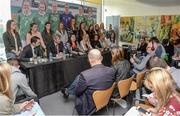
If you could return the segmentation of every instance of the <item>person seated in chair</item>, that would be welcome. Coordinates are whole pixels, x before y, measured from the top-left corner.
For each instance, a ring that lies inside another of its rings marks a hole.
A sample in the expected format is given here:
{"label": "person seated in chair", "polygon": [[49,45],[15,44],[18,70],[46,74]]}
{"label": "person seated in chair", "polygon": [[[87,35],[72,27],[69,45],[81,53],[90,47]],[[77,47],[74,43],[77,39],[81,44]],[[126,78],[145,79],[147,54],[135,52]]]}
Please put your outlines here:
{"label": "person seated in chair", "polygon": [[52,40],[48,46],[48,53],[52,53],[52,56],[55,57],[59,57],[60,55],[60,53],[62,53],[64,48],[63,43],[61,40],[61,36],[60,35],[55,33],[53,36],[53,42]]}
{"label": "person seated in chair", "polygon": [[40,57],[38,56],[42,57],[43,55],[43,50],[41,49],[40,42],[40,38],[35,36],[34,35],[31,39],[31,44],[28,45],[24,47],[24,48],[21,54],[20,55],[20,60],[25,61],[33,61],[33,58]]}
{"label": "person seated in chair", "polygon": [[15,59],[11,58],[13,59],[8,59],[8,62],[11,66],[11,78],[10,78],[12,83],[11,88],[12,86],[12,92],[14,96],[16,104],[18,102],[20,102],[28,100],[33,99],[38,102],[38,100],[37,95],[33,92],[29,86],[25,75],[21,72],[19,68],[20,68],[20,66],[18,60],[14,58]]}
{"label": "person seated in chair", "polygon": [[79,75],[70,86],[68,89],[68,92],[71,93],[75,94],[76,98],[75,105],[75,107],[79,115],[87,115],[92,113],[96,108],[93,100],[92,95],[95,90],[104,90],[110,88],[115,80],[115,70],[114,72],[113,68],[107,67],[102,64],[102,60],[103,58],[100,51],[97,49],[92,49],[88,54],[88,59],[91,66],[91,68],[80,73]]}

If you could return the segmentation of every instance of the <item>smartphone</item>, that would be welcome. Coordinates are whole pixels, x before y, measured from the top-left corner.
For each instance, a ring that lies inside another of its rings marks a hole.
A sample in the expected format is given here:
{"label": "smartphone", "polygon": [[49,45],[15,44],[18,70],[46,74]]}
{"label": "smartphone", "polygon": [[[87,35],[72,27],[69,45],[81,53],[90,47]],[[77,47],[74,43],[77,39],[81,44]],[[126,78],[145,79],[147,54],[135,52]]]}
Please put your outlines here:
{"label": "smartphone", "polygon": [[34,99],[33,99],[29,101],[24,107],[28,109],[30,107],[34,104]]}
{"label": "smartphone", "polygon": [[140,107],[136,109],[138,110],[138,111],[145,114],[148,113],[149,115],[149,112],[144,109]]}

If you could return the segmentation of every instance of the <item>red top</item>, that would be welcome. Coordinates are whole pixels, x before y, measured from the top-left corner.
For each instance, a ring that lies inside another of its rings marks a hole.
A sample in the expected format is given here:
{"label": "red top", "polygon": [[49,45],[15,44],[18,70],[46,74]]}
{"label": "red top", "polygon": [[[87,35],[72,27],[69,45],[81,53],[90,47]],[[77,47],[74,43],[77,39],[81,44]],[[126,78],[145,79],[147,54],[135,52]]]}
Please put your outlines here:
{"label": "red top", "polygon": [[159,112],[159,116],[180,116],[180,101],[177,100],[177,97],[173,96],[170,96],[170,98],[167,104],[160,109]]}

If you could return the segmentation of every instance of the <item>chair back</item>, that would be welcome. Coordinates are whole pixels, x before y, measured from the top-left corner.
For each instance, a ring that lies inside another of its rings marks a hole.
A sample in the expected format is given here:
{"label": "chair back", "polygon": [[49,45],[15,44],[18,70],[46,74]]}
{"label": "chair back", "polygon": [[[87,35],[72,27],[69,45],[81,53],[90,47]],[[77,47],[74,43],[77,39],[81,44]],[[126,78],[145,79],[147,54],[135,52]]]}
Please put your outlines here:
{"label": "chair back", "polygon": [[137,74],[136,77],[137,88],[140,88],[142,84],[143,80],[145,76],[145,72],[141,72]]}
{"label": "chair back", "polygon": [[113,83],[113,85],[109,88],[105,90],[97,90],[93,92],[93,97],[92,95],[96,108],[96,113],[98,111],[107,105],[111,96],[115,86],[115,83]]}
{"label": "chair back", "polygon": [[118,88],[121,99],[122,98],[128,95],[129,93],[129,89],[130,91],[131,84],[133,80],[134,76],[132,76],[132,77],[124,80],[120,80],[118,83]]}

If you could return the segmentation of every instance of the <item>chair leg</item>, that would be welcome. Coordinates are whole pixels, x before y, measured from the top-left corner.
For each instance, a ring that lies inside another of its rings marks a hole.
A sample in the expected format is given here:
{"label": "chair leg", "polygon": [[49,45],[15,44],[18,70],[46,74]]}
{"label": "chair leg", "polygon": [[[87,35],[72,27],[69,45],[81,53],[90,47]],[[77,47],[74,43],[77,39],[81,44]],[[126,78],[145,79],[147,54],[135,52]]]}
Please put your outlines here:
{"label": "chair leg", "polygon": [[109,109],[107,104],[106,109],[108,116],[109,114]]}
{"label": "chair leg", "polygon": [[115,115],[115,106],[116,102],[114,100],[113,102],[113,116]]}

